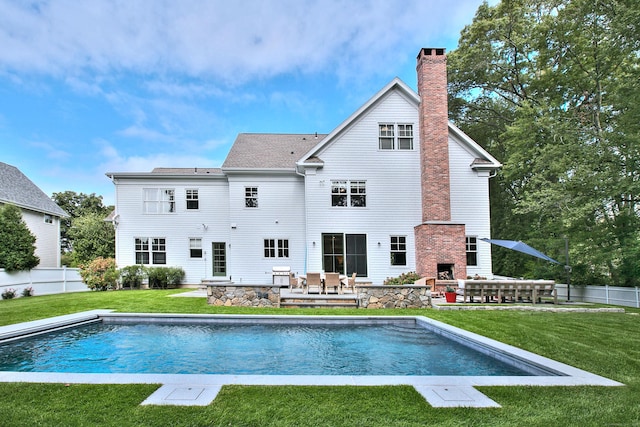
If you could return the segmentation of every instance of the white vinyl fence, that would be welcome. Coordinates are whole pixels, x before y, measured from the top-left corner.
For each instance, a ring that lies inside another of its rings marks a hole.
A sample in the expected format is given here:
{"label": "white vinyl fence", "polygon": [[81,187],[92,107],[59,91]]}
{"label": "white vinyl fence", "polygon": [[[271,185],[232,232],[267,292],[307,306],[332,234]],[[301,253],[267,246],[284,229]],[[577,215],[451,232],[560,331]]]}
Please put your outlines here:
{"label": "white vinyl fence", "polygon": [[77,268],[36,268],[32,270],[8,273],[4,269],[0,269],[0,294],[7,289],[14,289],[19,297],[25,288],[32,287],[34,295],[56,294],[70,292],[88,291],[90,289],[84,284]]}
{"label": "white vinyl fence", "polygon": [[[615,286],[571,286],[570,291],[570,300],[575,301],[588,302],[640,308],[640,287],[616,287]],[[558,298],[563,300],[567,298],[567,288],[566,284],[555,284],[558,291]]]}

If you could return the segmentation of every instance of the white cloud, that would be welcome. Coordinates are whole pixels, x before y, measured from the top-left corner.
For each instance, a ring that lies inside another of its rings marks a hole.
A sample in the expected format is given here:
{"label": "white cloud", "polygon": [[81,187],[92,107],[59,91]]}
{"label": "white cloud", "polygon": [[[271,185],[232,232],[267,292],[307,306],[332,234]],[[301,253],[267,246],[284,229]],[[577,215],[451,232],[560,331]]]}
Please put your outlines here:
{"label": "white cloud", "polygon": [[106,74],[123,71],[150,74],[178,73],[182,75],[218,78],[233,86],[254,79],[263,79],[284,73],[307,72],[330,72],[348,80],[364,75],[394,68],[394,64],[408,59],[421,47],[433,41],[456,36],[463,22],[469,22],[481,0],[366,0],[346,2],[338,0],[313,1],[295,0],[262,1],[256,0],[184,0],[178,1],[142,0],[103,0],[79,2],[75,0],[43,0],[36,3],[0,0],[0,70],[35,72],[62,76],[87,71]]}

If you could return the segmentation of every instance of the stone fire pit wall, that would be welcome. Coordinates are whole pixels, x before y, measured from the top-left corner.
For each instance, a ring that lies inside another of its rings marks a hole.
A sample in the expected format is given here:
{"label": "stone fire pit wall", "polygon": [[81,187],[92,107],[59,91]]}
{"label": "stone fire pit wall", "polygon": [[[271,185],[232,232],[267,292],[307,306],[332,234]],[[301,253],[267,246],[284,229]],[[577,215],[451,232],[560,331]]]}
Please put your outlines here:
{"label": "stone fire pit wall", "polygon": [[255,286],[246,285],[236,286],[231,284],[217,285],[207,284],[207,298],[208,304],[218,306],[232,306],[255,307],[279,307],[280,301],[280,287],[271,285],[253,285]]}
{"label": "stone fire pit wall", "polygon": [[416,285],[388,286],[386,285],[368,285],[362,286],[358,285],[357,288],[359,304],[360,308],[376,309],[381,308],[432,308],[430,286]]}

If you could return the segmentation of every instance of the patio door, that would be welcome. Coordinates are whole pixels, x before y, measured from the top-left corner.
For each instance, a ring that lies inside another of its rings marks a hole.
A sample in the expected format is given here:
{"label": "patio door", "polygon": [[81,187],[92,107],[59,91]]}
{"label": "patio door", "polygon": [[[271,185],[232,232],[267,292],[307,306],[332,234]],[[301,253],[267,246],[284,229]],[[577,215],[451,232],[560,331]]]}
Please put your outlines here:
{"label": "patio door", "polygon": [[218,276],[227,276],[226,267],[226,242],[212,242],[212,252],[213,274],[214,277]]}
{"label": "patio door", "polygon": [[367,253],[366,234],[322,233],[323,266],[324,272],[336,272],[349,275],[355,272],[362,277],[367,277]]}

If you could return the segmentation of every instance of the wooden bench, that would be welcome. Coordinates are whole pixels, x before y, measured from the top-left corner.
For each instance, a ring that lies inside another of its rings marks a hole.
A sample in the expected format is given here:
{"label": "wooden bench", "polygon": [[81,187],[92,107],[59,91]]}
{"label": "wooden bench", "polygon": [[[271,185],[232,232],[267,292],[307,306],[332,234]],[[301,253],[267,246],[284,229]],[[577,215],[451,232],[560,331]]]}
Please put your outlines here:
{"label": "wooden bench", "polygon": [[488,302],[496,298],[498,303],[504,302],[508,299],[515,301],[528,300],[535,304],[541,301],[541,297],[552,297],[555,305],[557,305],[557,289],[555,289],[555,282],[551,280],[458,280],[458,290],[455,292],[463,297],[463,302],[473,302],[474,297],[479,297],[481,302]]}

